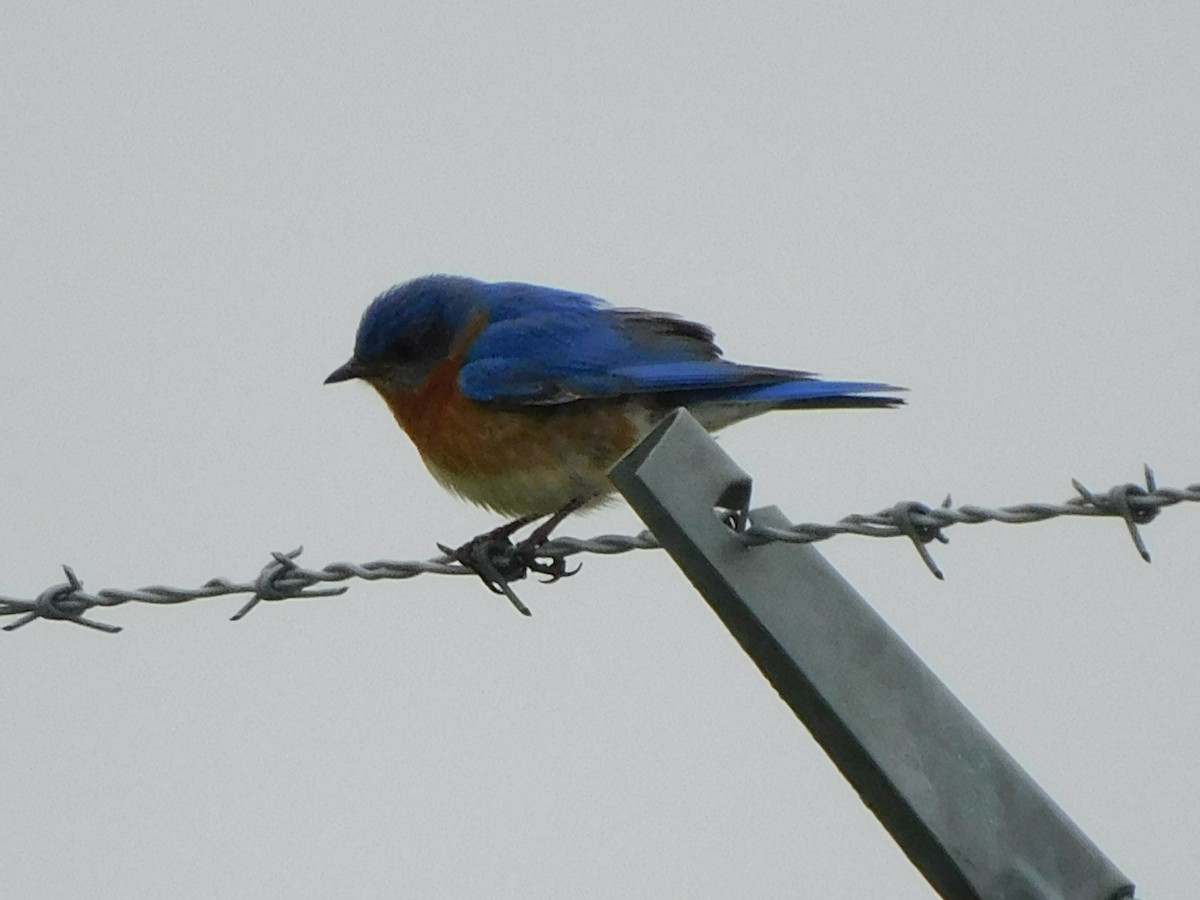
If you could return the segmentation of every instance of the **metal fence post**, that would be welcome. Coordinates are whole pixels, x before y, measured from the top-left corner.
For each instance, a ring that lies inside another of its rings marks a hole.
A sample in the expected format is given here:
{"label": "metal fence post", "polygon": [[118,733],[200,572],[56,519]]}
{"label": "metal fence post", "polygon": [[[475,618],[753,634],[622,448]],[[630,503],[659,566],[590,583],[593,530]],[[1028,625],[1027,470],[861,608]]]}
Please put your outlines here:
{"label": "metal fence post", "polygon": [[[1132,884],[1044,792],[853,588],[811,546],[778,542],[753,547],[713,510],[720,508],[744,514],[749,506],[751,481],[690,415],[679,409],[612,470],[613,481],[786,702],[799,717],[915,865],[944,898],[1000,900],[1120,900],[1134,896]],[[749,514],[755,522],[787,528],[788,521],[770,507]]]}

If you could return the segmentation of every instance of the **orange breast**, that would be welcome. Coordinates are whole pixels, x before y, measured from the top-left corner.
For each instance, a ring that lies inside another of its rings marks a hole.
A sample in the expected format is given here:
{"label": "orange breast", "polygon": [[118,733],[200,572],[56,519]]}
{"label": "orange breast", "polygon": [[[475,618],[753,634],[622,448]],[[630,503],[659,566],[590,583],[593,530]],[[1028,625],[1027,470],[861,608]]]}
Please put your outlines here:
{"label": "orange breast", "polygon": [[586,401],[517,410],[496,409],[463,396],[457,382],[462,357],[441,364],[418,390],[402,394],[383,394],[398,423],[410,437],[433,473],[447,486],[471,500],[505,514],[519,515],[552,512],[574,499],[589,499],[612,492],[606,476],[609,467],[634,444],[647,425],[621,403]]}

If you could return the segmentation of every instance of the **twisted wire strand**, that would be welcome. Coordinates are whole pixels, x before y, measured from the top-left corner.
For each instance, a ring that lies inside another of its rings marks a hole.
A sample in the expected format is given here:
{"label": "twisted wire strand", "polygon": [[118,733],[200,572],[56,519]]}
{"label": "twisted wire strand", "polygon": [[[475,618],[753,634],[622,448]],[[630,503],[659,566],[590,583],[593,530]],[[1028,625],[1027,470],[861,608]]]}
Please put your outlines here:
{"label": "twisted wire strand", "polygon": [[[1129,483],[1117,485],[1102,493],[1094,493],[1073,478],[1076,496],[1058,504],[1033,502],[998,508],[969,505],[952,508],[949,495],[938,508],[907,500],[873,514],[851,514],[832,524],[801,523],[785,530],[747,522],[740,530],[746,540],[754,544],[775,542],[812,543],[845,534],[879,538],[908,537],[930,571],[939,579],[945,578],[926,548],[931,541],[949,542],[943,531],[954,525],[990,522],[1025,524],[1067,516],[1113,517],[1122,519],[1139,554],[1149,563],[1150,556],[1137,527],[1151,522],[1163,508],[1186,502],[1200,502],[1200,482],[1181,489],[1158,487],[1150,467],[1144,467],[1145,486]],[[31,600],[0,596],[0,616],[20,616],[2,629],[10,632],[36,619],[62,620],[109,633],[119,632],[122,628],[84,617],[94,607],[113,607],[129,603],[168,605],[221,596],[247,594],[251,597],[231,619],[239,620],[261,602],[341,595],[348,586],[319,586],[352,580],[408,579],[422,574],[473,575],[477,573],[446,555],[422,561],[379,560],[365,563],[337,562],[315,570],[297,564],[302,548],[286,552],[272,552],[272,559],[251,582],[236,582],[217,577],[194,589],[154,585],[133,590],[107,588],[94,593],[87,592],[70,566],[62,566],[68,582],[51,586]],[[586,539],[560,536],[538,550],[541,557],[565,557],[583,553],[609,555],[661,547],[651,531],[643,531],[635,535],[602,535]],[[517,600],[517,609],[528,612]]]}

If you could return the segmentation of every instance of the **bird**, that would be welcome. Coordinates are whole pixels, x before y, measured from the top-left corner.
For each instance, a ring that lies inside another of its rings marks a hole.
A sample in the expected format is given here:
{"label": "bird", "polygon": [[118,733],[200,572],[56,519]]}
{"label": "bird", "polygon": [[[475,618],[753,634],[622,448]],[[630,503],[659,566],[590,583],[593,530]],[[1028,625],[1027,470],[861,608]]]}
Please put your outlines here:
{"label": "bird", "polygon": [[[597,507],[613,497],[608,469],[673,410],[683,406],[710,432],[773,410],[836,408],[887,408],[902,404],[898,388],[884,383],[822,380],[808,371],[740,364],[724,359],[710,328],[670,313],[620,307],[586,293],[521,282],[487,282],[460,275],[432,274],[395,285],[375,297],[361,317],[351,358],[325,378],[326,385],[361,378],[378,392],[436,480],[453,493],[512,520],[448,553],[477,571],[494,591],[508,593],[506,583],[529,569],[556,578],[566,574],[561,557],[540,562],[537,551],[566,516]],[[525,525],[546,518],[525,541],[513,546],[510,537]]]}

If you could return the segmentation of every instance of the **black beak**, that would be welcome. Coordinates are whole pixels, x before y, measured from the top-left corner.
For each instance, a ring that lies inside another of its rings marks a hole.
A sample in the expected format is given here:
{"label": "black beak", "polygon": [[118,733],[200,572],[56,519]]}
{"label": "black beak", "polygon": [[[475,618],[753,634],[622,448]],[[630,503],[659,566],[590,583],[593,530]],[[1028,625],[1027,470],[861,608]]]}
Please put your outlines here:
{"label": "black beak", "polygon": [[348,362],[335,370],[324,380],[324,384],[331,384],[355,379],[364,377],[367,373],[367,369],[356,358],[351,358]]}

